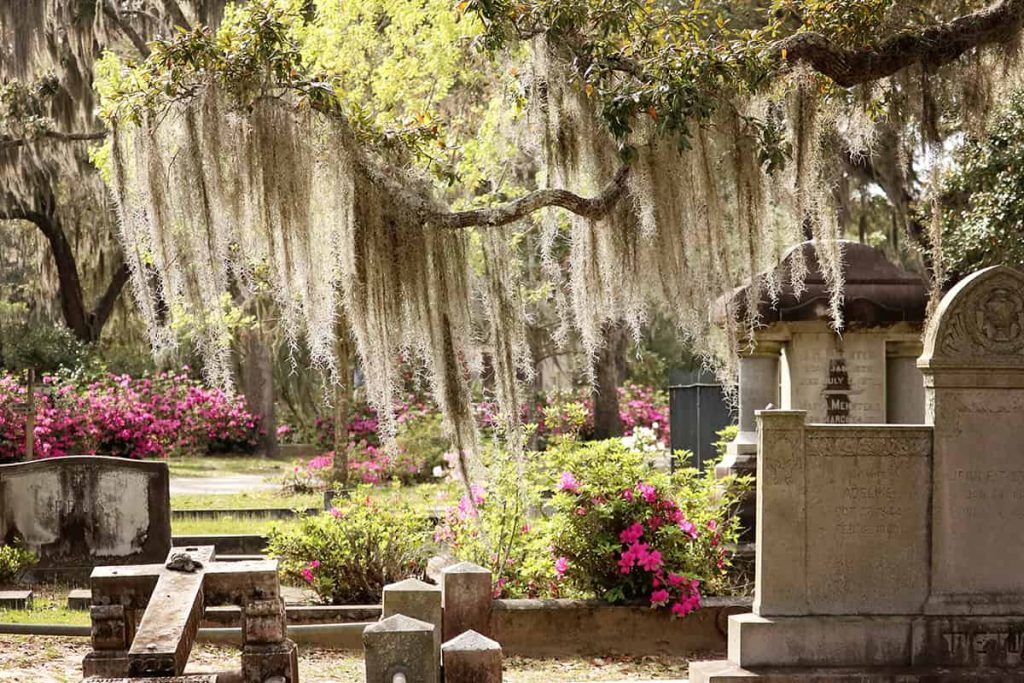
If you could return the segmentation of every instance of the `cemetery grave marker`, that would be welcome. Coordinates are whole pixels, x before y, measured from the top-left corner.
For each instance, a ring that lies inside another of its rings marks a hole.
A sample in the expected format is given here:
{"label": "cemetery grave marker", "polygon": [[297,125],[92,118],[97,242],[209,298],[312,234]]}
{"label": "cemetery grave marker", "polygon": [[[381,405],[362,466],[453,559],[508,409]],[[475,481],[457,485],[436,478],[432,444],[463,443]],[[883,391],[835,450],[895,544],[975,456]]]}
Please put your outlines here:
{"label": "cemetery grave marker", "polygon": [[150,678],[160,676],[182,676],[198,630],[205,606],[232,604],[242,606],[243,624],[242,680],[246,683],[261,683],[273,676],[280,676],[285,683],[298,683],[296,644],[287,639],[284,603],[281,598],[276,560],[216,562],[213,546],[173,548],[165,564],[153,565],[97,567],[91,577],[92,603],[91,609],[93,650],[83,661],[84,676]]}
{"label": "cemetery grave marker", "polygon": [[27,572],[29,580],[42,580],[54,575],[87,577],[94,566],[117,564],[148,564],[162,561],[171,546],[169,476],[167,464],[98,456],[68,456],[0,466],[0,544],[19,543],[36,554],[39,562]]}
{"label": "cemetery grave marker", "polygon": [[807,425],[805,411],[762,411],[759,415],[757,559],[754,612],[729,617],[728,661],[694,663],[689,670],[692,683],[729,683],[757,678],[774,681],[1024,681],[1024,526],[1024,452],[1020,432],[1024,419],[1024,273],[997,266],[972,274],[947,293],[930,323],[920,361],[927,397],[927,425]]}

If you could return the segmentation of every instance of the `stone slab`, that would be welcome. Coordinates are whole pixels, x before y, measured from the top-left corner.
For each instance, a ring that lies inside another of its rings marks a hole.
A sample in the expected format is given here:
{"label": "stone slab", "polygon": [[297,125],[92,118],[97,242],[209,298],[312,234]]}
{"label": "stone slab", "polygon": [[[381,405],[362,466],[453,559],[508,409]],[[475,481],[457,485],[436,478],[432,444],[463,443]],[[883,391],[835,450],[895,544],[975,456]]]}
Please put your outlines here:
{"label": "stone slab", "polygon": [[1004,669],[966,669],[931,667],[861,668],[781,668],[777,667],[757,668],[745,668],[723,661],[691,662],[689,669],[689,683],[751,683],[755,681],[766,683],[1002,683],[1024,683],[1024,672],[1008,671]]}
{"label": "stone slab", "polygon": [[145,680],[146,683],[217,683],[223,679],[219,674],[200,674],[196,675],[189,675],[166,677],[140,679],[134,678],[107,678],[91,677],[83,679],[82,683],[139,683],[140,680]]}
{"label": "stone slab", "polygon": [[729,616],[728,661],[744,667],[773,666],[909,666],[913,663],[911,646],[914,621],[908,617],[884,617],[880,616],[858,617],[830,616],[798,617],[764,617],[750,613]]}
{"label": "stone slab", "polygon": [[66,605],[68,610],[78,610],[85,611],[89,609],[92,603],[92,592],[88,589],[72,589],[68,595]]}
{"label": "stone slab", "polygon": [[809,614],[919,614],[929,595],[929,556],[930,491],[928,487],[933,428],[910,426],[848,426],[816,425],[805,428],[807,609]]}
{"label": "stone slab", "polygon": [[33,593],[31,590],[7,590],[5,591],[0,591],[0,609],[23,610],[32,609]]}
{"label": "stone slab", "polygon": [[1024,565],[1024,525],[1018,523],[1024,514],[1024,462],[1021,458],[1021,425],[1024,421],[1024,273],[1000,265],[978,271],[960,282],[944,296],[926,331],[924,352],[918,363],[925,377],[928,421],[936,425],[933,483],[932,595],[928,608],[931,613],[1024,614],[1024,575],[1016,569]]}

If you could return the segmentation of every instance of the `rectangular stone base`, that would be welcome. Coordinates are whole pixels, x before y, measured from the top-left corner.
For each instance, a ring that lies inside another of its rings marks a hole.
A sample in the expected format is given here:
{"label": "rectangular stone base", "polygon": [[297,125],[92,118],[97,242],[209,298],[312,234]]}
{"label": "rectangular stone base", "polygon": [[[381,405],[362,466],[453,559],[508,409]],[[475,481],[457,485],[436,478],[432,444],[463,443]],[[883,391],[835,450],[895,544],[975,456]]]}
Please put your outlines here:
{"label": "rectangular stone base", "polygon": [[245,645],[242,654],[242,680],[246,683],[261,683],[271,677],[280,677],[287,683],[298,683],[298,664],[297,647],[295,643],[286,639],[283,643],[263,645]]}
{"label": "rectangular stone base", "polygon": [[728,661],[742,667],[945,667],[1024,669],[1024,617],[968,616],[964,615],[764,617],[748,613],[729,616]]}
{"label": "rectangular stone base", "polygon": [[1024,669],[981,668],[977,669],[931,667],[821,668],[757,667],[743,668],[725,661],[692,662],[689,669],[689,683],[793,683],[955,683],[959,682],[998,683],[1024,683]]}

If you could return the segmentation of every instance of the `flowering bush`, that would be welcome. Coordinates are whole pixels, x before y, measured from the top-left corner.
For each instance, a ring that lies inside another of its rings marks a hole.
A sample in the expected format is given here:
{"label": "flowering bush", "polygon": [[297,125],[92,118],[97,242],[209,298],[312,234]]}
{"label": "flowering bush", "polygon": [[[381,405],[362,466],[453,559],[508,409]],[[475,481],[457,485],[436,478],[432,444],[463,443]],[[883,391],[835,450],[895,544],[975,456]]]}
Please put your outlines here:
{"label": "flowering bush", "polygon": [[408,506],[390,501],[384,506],[370,498],[365,488],[356,491],[350,499],[336,499],[338,506],[327,512],[303,518],[294,530],[273,529],[270,534],[267,554],[278,559],[285,575],[309,584],[324,603],[335,604],[380,602],[384,585],[406,578],[422,576],[431,552],[428,518]]}
{"label": "flowering bush", "polygon": [[8,545],[0,545],[0,585],[14,581],[23,570],[35,564],[37,558],[31,551],[19,547]]}
{"label": "flowering bush", "polygon": [[733,514],[736,501],[747,483],[726,480],[724,489],[716,484],[712,473],[702,474],[688,467],[671,476],[650,470],[646,454],[615,439],[584,444],[561,443],[550,452],[551,462],[561,470],[552,478],[556,492],[550,502],[556,511],[551,519],[551,552],[557,577],[575,590],[614,602],[646,602],[655,607],[668,606],[675,615],[682,616],[699,606],[701,593],[721,593],[729,590],[729,558],[724,545],[736,539],[739,519]]}
{"label": "flowering bush", "polygon": [[[133,378],[129,376],[108,374],[91,383],[81,384],[66,376],[46,375],[35,393],[35,451],[44,458],[71,454],[100,454],[136,458],[167,456],[172,453],[247,452],[255,449],[260,431],[257,418],[245,409],[243,398],[205,387],[182,373],[162,373],[152,377]],[[0,460],[17,460],[23,456],[28,402],[27,389],[12,375],[0,375]]]}
{"label": "flowering bush", "polygon": [[507,453],[488,452],[486,460],[492,475],[486,488],[478,487],[447,510],[434,538],[456,557],[489,567],[494,575],[496,597],[599,597],[614,602],[644,602],[682,616],[699,606],[701,594],[731,593],[733,577],[725,545],[735,539],[738,531],[735,504],[748,482],[729,479],[716,482],[713,473],[704,474],[687,467],[670,476],[656,471],[650,465],[649,440],[639,436],[585,443],[572,438],[557,438],[548,449],[517,465]]}
{"label": "flowering bush", "polygon": [[560,593],[560,583],[556,580],[553,561],[548,551],[547,520],[530,514],[541,505],[540,490],[529,481],[536,478],[520,471],[520,467],[530,467],[529,463],[518,466],[508,454],[500,451],[488,451],[483,457],[492,475],[488,487],[475,486],[463,494],[458,504],[447,509],[434,534],[434,541],[446,547],[449,553],[461,560],[473,562],[491,569],[494,585],[494,597],[557,597]]}

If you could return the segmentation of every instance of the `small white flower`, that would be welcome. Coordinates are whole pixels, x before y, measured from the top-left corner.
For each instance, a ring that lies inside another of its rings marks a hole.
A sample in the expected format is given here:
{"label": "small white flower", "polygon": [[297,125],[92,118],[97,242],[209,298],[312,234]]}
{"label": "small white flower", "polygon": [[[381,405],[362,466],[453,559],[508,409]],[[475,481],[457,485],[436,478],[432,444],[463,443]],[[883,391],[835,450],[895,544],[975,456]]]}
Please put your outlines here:
{"label": "small white flower", "polygon": [[434,467],[432,471],[432,475],[436,478],[440,478],[444,476],[444,469],[439,465]]}

